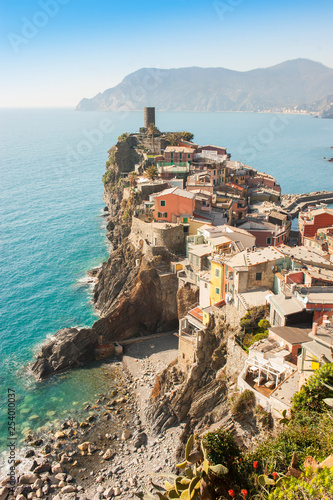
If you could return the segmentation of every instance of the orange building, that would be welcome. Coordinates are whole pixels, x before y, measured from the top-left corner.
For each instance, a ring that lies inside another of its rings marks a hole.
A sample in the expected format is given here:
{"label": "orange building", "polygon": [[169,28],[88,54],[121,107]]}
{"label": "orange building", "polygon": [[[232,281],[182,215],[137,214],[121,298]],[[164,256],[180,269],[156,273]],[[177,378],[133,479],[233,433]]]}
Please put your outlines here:
{"label": "orange building", "polygon": [[195,203],[196,194],[182,189],[175,187],[162,191],[162,192],[155,196],[155,206],[153,214],[155,221],[172,222],[177,222],[177,218],[182,217],[184,223],[188,222],[188,218],[192,217],[195,209]]}

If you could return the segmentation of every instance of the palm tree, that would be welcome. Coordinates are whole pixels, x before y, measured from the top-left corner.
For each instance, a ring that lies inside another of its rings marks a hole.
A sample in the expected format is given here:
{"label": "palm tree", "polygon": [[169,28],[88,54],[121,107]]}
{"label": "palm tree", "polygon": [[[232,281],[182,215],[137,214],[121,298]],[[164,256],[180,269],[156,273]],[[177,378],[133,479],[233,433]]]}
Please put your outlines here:
{"label": "palm tree", "polygon": [[154,165],[150,165],[146,170],[144,174],[147,178],[153,181],[158,177],[158,171],[156,166]]}
{"label": "palm tree", "polygon": [[154,135],[159,132],[158,128],[156,127],[154,123],[150,123],[148,126],[148,133],[151,134],[152,138],[152,147],[153,153],[155,152],[154,149]]}

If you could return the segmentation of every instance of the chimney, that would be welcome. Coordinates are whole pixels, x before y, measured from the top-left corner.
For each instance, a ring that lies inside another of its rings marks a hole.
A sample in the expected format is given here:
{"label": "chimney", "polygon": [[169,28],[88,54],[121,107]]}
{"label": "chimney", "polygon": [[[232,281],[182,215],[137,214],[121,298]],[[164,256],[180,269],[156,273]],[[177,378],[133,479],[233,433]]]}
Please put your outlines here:
{"label": "chimney", "polygon": [[312,331],[313,335],[316,335],[317,333],[318,323],[314,322],[313,324]]}

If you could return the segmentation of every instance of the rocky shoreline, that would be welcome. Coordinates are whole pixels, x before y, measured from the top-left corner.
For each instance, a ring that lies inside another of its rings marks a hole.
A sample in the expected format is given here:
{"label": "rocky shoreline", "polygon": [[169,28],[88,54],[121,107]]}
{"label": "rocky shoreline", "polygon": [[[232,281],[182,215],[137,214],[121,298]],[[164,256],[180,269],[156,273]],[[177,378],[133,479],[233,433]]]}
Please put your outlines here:
{"label": "rocky shoreline", "polygon": [[[151,473],[171,470],[175,462],[176,444],[182,431],[183,425],[171,428],[161,436],[153,433],[146,418],[146,409],[157,374],[167,366],[176,356],[177,339],[171,335],[144,341],[129,348],[123,359],[123,363],[107,363],[103,369],[111,376],[117,373],[118,389],[111,388],[108,393],[102,394],[91,404],[87,405],[85,409],[87,416],[80,419],[67,420],[47,432],[27,435],[25,447],[18,451],[15,471],[17,483],[13,494],[8,497],[23,500],[38,498],[49,498],[75,500],[110,498],[133,498],[143,484],[148,484]],[[6,466],[1,481],[0,499],[5,499],[10,494]]]}

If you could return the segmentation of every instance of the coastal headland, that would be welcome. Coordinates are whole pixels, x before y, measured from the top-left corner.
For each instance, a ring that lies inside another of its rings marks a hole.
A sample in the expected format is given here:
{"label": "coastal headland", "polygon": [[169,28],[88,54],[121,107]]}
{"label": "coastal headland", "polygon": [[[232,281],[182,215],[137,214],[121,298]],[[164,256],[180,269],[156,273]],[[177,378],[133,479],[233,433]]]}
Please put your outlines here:
{"label": "coastal headland", "polygon": [[[106,375],[116,372],[118,385],[88,404],[85,417],[63,421],[49,431],[29,435],[16,463],[17,482],[13,496],[20,500],[43,498],[69,499],[132,498],[153,472],[175,472],[174,464],[182,456],[186,441],[192,433],[198,436],[220,428],[230,432],[242,450],[251,450],[277,426],[279,409],[274,412],[271,394],[297,370],[292,353],[284,354],[281,370],[271,369],[274,378],[260,378],[254,360],[249,364],[249,346],[266,341],[277,356],[282,349],[274,338],[267,339],[274,303],[267,298],[282,290],[274,288],[278,275],[299,272],[299,263],[311,263],[315,283],[326,287],[333,265],[324,247],[318,253],[305,249],[300,257],[295,249],[289,246],[292,218],[307,204],[333,200],[333,192],[325,191],[300,195],[281,195],[281,188],[273,177],[230,158],[225,148],[211,145],[201,146],[195,144],[191,133],[160,132],[146,114],[148,121],[139,133],[124,133],[110,150],[103,181],[107,236],[111,244],[110,258],[100,267],[89,272],[96,282],[92,298],[100,317],[89,329],[66,328],[59,331],[43,345],[30,369],[36,379],[41,380],[70,369],[84,366],[97,359],[102,360]],[[306,320],[310,332],[313,318],[304,308],[295,310],[299,321]],[[12,493],[7,478],[2,480],[1,500],[6,500]],[[241,406],[239,390],[256,394]],[[114,361],[113,355],[123,353],[122,364]],[[221,494],[227,495],[227,484],[222,484]],[[250,316],[256,326],[249,331]]]}

